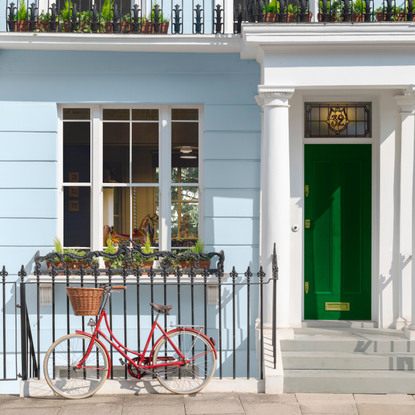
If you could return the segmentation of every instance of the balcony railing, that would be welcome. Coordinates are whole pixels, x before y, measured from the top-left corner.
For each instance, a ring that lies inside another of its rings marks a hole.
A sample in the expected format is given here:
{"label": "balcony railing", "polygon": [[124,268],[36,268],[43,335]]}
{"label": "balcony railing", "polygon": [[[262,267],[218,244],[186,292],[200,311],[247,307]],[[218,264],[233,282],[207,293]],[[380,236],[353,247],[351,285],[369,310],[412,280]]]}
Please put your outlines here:
{"label": "balcony railing", "polygon": [[52,0],[48,0],[46,10],[40,8],[39,3],[32,0],[6,0],[6,30],[12,32],[46,32],[144,34],[169,34],[173,35],[190,34],[198,35],[209,34],[241,34],[242,23],[301,23],[388,22],[415,21],[415,9],[414,0],[406,0],[401,7],[396,4],[396,0],[383,0],[382,6],[375,8],[373,0],[318,0],[318,9],[313,17],[309,0],[242,0],[234,7],[231,0],[181,0],[136,0],[132,8],[130,0],[120,0],[116,3],[112,0],[66,0],[63,8]]}

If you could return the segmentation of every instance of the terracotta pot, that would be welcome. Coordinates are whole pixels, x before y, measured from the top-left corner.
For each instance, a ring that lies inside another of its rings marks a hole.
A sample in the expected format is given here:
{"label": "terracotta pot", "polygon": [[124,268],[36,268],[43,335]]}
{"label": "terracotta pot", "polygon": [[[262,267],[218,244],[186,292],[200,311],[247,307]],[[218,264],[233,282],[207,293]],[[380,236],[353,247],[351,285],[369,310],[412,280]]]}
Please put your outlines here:
{"label": "terracotta pot", "polygon": [[[397,15],[392,15],[392,20],[390,21],[405,21],[405,13],[400,13]],[[379,12],[380,13],[376,13],[376,20],[379,21],[386,21],[387,15],[387,13]]]}
{"label": "terracotta pot", "polygon": [[[335,22],[336,20],[334,15],[330,16],[327,16],[327,22]],[[320,13],[318,15],[318,20],[319,22],[323,22],[323,15],[324,14]]]}
{"label": "terracotta pot", "polygon": [[276,20],[277,13],[266,13],[264,16],[264,22],[275,22]]}
{"label": "terracotta pot", "polygon": [[[157,33],[153,30],[155,30],[154,25],[154,23],[150,22],[146,22],[142,24],[142,32],[140,33],[147,34],[152,34]],[[168,34],[169,22],[161,22],[159,28],[159,33],[157,34]]]}
{"label": "terracotta pot", "polygon": [[[51,31],[50,28],[50,21],[48,25],[48,22],[46,21],[44,22],[39,22],[39,29],[41,29],[45,32]],[[56,25],[55,32],[59,31],[58,30],[58,24],[56,21]]]}
{"label": "terracotta pot", "polygon": [[[87,262],[85,261],[77,261],[73,262],[66,262],[66,265],[68,265],[70,270],[78,270],[81,268],[81,264],[84,268],[85,269],[89,269],[91,268]],[[51,261],[48,261],[46,262],[48,270],[50,270],[52,269],[51,265]],[[64,264],[60,262],[54,262],[54,264],[56,267],[60,267]],[[59,272],[58,275],[65,275],[64,272]]]}
{"label": "terracotta pot", "polygon": [[365,15],[359,14],[361,13],[353,13],[352,16],[352,22],[364,22],[365,20]]}
{"label": "terracotta pot", "polygon": [[15,31],[18,32],[27,32],[29,28],[28,25],[28,21],[24,20],[18,20],[15,25]]}
{"label": "terracotta pot", "polygon": [[[154,261],[144,261],[140,266],[139,268],[142,269],[150,269],[152,265],[153,267]],[[105,261],[105,267],[108,268],[109,268],[110,263],[109,261]],[[132,269],[135,269],[136,267],[137,266],[133,264],[132,267]],[[125,263],[126,268],[127,268],[127,264]],[[114,267],[111,264],[112,268]]]}
{"label": "terracotta pot", "polygon": [[[299,20],[299,16],[295,14],[288,14],[286,22],[297,22],[302,23],[298,20],[299,21],[295,20],[298,18]],[[311,21],[312,13],[308,13],[310,14],[306,15],[306,19],[305,22],[309,22]]]}
{"label": "terracotta pot", "polygon": [[[203,271],[205,267],[205,265],[208,270],[210,267],[211,261],[209,260],[202,260],[198,261],[198,265],[199,265],[197,269],[202,269]],[[190,263],[189,267],[191,266],[195,267],[195,264],[197,261],[190,261]]]}
{"label": "terracotta pot", "polygon": [[122,23],[121,21],[121,33],[130,33],[130,23],[128,22],[123,21]]}

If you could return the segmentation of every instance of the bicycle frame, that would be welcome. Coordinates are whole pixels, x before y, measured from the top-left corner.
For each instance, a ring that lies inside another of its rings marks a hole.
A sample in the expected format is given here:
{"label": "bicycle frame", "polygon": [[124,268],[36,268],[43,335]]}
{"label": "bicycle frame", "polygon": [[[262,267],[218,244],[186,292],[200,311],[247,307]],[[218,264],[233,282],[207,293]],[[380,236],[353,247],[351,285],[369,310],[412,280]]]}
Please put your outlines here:
{"label": "bicycle frame", "polygon": [[[161,326],[157,322],[159,315],[159,313],[154,321],[144,349],[142,353],[134,352],[123,345],[113,334],[109,326],[107,315],[104,309],[102,309],[97,323],[84,357],[77,365],[77,369],[85,369],[90,367],[83,366],[83,364],[88,357],[92,349],[95,340],[100,341],[98,336],[101,336],[121,354],[132,365],[137,369],[140,369],[151,373],[151,369],[161,367],[174,366],[178,367],[186,364],[187,362],[184,356],[171,340]],[[169,362],[153,365],[151,364],[143,365],[144,359],[156,327],[162,332],[162,336],[157,341],[151,351],[150,358],[152,354],[153,349],[164,336],[182,360],[170,363]],[[110,337],[109,339],[100,328],[103,318]],[[136,364],[126,353],[131,353],[139,358]],[[111,361],[110,366],[109,370],[111,370]],[[77,333],[83,333],[78,331],[77,331]]]}

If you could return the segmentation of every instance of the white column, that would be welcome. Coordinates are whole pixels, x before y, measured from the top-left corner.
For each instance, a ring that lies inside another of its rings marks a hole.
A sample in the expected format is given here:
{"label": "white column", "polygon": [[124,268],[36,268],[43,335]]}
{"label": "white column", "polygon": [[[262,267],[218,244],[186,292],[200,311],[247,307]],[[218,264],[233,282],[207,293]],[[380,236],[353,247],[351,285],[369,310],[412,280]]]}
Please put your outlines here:
{"label": "white column", "polygon": [[[259,95],[263,102],[264,117],[263,124],[263,136],[261,154],[261,193],[262,197],[261,206],[262,227],[260,245],[262,265],[268,277],[272,275],[272,266],[271,262],[274,242],[276,244],[278,258],[279,276],[277,295],[277,328],[282,329],[290,329],[289,316],[290,281],[290,186],[289,121],[289,108],[288,101],[293,96],[294,88],[290,87],[277,87],[260,85],[258,89]],[[269,326],[272,322],[272,284],[264,289],[264,325]]]}
{"label": "white column", "polygon": [[[410,331],[415,330],[415,293],[414,274],[415,270],[412,264],[413,248],[413,226],[414,178],[414,150],[415,128],[415,98],[411,88],[408,94],[400,96],[395,96],[395,100],[401,108],[401,151],[400,174],[400,204],[399,249],[399,272],[398,277],[399,285],[399,313],[396,322],[396,328],[401,329],[408,323],[409,317],[411,321]],[[405,328],[408,337],[415,337],[415,331],[411,333]]]}

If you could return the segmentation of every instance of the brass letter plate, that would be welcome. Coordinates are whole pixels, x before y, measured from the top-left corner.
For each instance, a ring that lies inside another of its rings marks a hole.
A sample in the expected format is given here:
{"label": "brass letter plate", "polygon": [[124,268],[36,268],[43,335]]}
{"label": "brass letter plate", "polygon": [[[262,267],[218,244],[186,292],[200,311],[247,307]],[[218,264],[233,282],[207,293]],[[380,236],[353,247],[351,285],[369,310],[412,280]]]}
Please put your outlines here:
{"label": "brass letter plate", "polygon": [[325,305],[325,311],[350,311],[350,303],[334,302],[326,302]]}

